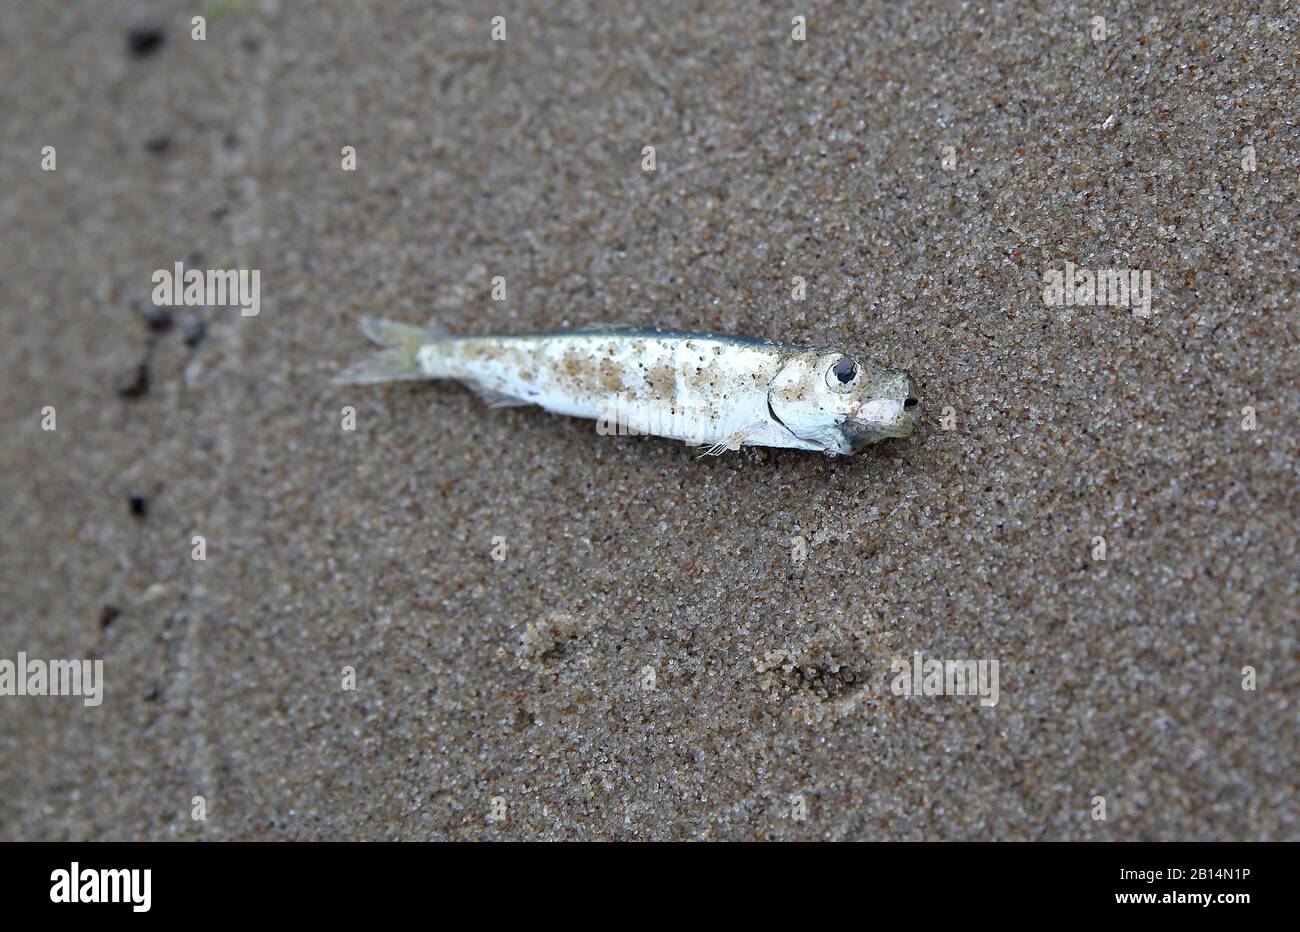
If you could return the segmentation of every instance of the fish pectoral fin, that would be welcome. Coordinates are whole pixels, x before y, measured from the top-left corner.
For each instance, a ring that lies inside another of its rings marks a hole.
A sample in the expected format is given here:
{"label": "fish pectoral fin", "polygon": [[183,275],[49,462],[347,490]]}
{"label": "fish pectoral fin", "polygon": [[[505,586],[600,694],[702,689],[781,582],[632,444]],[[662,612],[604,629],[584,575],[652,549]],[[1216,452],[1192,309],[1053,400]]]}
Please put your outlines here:
{"label": "fish pectoral fin", "polygon": [[466,386],[474,392],[486,406],[494,409],[533,405],[532,402],[485,387],[476,383],[466,382]]}
{"label": "fish pectoral fin", "polygon": [[[700,453],[699,459],[705,456],[718,456],[727,451],[737,451],[745,444],[750,434],[750,429],[742,429],[734,432],[725,439],[710,446]],[[688,441],[688,445],[700,445],[698,444],[691,444]]]}

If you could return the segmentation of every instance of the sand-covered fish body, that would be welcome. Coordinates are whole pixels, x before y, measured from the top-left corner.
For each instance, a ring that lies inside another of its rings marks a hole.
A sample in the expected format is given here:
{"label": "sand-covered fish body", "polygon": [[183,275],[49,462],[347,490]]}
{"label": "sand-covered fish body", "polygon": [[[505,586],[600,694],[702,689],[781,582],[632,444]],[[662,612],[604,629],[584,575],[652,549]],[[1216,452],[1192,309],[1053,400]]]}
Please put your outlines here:
{"label": "sand-covered fish body", "polygon": [[492,406],[535,405],[556,413],[597,420],[601,433],[644,433],[686,441],[715,453],[745,445],[793,448],[848,455],[877,440],[910,435],[916,429],[916,398],[907,373],[882,368],[841,352],[715,334],[633,329],[604,329],[542,334],[456,336],[367,317],[361,330],[386,350],[341,375],[341,382],[366,384],[411,379],[451,379],[471,387]]}

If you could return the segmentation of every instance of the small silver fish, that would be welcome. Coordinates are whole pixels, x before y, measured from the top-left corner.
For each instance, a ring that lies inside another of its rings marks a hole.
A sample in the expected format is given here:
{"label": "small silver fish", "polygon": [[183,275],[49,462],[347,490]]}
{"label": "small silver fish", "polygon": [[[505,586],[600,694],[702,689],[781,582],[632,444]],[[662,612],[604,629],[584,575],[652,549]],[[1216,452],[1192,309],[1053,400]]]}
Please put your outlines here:
{"label": "small silver fish", "polygon": [[597,420],[600,434],[647,434],[683,440],[714,455],[746,445],[792,448],[846,456],[885,438],[910,436],[916,429],[918,400],[907,372],[883,368],[842,352],[712,334],[636,329],[602,329],[544,334],[457,336],[384,320],[364,318],[360,330],[384,350],[339,375],[339,384],[371,384],[402,380],[451,379],[470,387],[492,407],[535,405],[556,413]]}

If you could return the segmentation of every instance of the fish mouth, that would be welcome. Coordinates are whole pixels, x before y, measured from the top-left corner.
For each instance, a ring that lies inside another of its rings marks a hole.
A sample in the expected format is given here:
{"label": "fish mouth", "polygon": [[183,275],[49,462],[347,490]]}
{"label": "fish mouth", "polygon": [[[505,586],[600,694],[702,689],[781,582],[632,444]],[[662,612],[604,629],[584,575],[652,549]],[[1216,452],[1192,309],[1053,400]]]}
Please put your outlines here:
{"label": "fish mouth", "polygon": [[917,425],[914,419],[902,420],[895,424],[870,423],[853,418],[846,418],[837,425],[849,452],[856,453],[866,446],[887,439],[906,438],[915,432]]}
{"label": "fish mouth", "polygon": [[919,400],[910,394],[904,398],[880,398],[867,401],[861,404],[856,411],[849,415],[848,419],[865,425],[887,436],[907,436],[914,432],[918,425],[918,414]]}
{"label": "fish mouth", "polygon": [[837,425],[842,435],[846,452],[855,453],[867,445],[887,439],[905,438],[914,434],[919,426],[919,419],[915,412],[916,404],[911,397],[905,401],[891,401],[888,406],[892,410],[882,418],[881,404],[874,404],[870,412],[860,410],[859,415],[848,415],[841,419]]}
{"label": "fish mouth", "polygon": [[909,409],[905,407],[899,414],[894,423],[882,426],[877,425],[877,430],[887,437],[901,438],[910,436],[916,432],[919,427],[919,419],[913,408]]}

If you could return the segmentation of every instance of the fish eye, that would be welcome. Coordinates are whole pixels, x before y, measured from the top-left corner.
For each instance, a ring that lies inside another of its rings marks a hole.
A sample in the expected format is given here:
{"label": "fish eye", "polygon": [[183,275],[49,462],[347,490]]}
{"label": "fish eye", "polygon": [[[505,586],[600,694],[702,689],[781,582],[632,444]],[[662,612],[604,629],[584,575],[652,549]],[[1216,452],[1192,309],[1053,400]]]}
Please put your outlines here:
{"label": "fish eye", "polygon": [[847,390],[857,379],[859,371],[855,358],[848,356],[844,356],[831,366],[826,375],[826,382],[831,389],[842,392]]}

